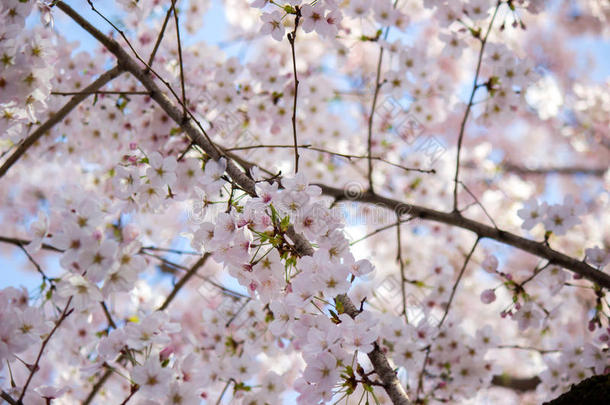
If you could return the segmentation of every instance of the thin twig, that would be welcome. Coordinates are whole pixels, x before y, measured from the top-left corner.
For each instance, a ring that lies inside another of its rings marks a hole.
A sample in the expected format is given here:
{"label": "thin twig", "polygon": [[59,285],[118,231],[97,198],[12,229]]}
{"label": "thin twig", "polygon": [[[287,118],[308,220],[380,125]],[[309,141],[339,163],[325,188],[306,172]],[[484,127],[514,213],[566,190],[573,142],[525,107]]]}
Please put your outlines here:
{"label": "thin twig", "polygon": [[34,265],[37,271],[41,276],[43,279],[43,281],[48,281],[52,286],[54,285],[54,281],[48,277],[42,269],[41,267],[34,259],[27,250],[23,244],[19,243],[15,244],[22,250],[27,257],[30,262]]}
{"label": "thin twig", "polygon": [[186,284],[197,272],[205,263],[210,256],[210,254],[206,253],[191,267],[187,273],[182,276],[179,281],[175,284],[173,289],[162,304],[157,310],[164,311],[171,303],[178,293]]}
{"label": "thin twig", "polygon": [[100,304],[107,319],[109,327],[112,327],[113,329],[117,329],[117,326],[113,319],[107,306],[105,302],[103,300]]}
{"label": "thin twig", "polygon": [[372,232],[367,234],[364,236],[352,242],[350,242],[350,246],[354,245],[354,244],[362,241],[381,232],[399,225],[405,223],[409,222],[415,218],[416,217],[410,217],[410,218],[403,220],[398,221],[395,223],[390,224],[376,229]]}
{"label": "thin twig", "polygon": [[514,349],[539,352],[541,354],[545,354],[559,352],[561,351],[557,349],[542,349],[531,347],[527,347],[516,345],[500,345],[496,347],[499,349]]}
{"label": "thin twig", "polygon": [[[469,253],[467,255],[465,259],[464,263],[452,288],[450,296],[448,301],[446,305],[444,313],[437,327],[439,329],[441,328],[448,315],[450,308],[458,286],[464,273],[467,266],[481,238],[477,238]],[[430,344],[426,348],[426,352],[422,368],[419,375],[417,391],[416,395],[418,399],[423,388],[423,379],[425,375],[427,363],[431,349]]]}
{"label": "thin twig", "polygon": [[478,82],[485,46],[490,33],[499,8],[502,2],[498,1],[485,35],[481,41],[481,47],[479,53],[475,75],[469,101],[463,118],[461,123],[457,147],[456,168],[454,181],[453,202],[453,210],[457,212],[458,210],[458,200],[457,198],[460,162],[460,158],[465,126],[473,104],[474,97],[476,92],[479,87]]}
{"label": "thin twig", "polygon": [[292,118],[293,134],[295,162],[295,175],[298,171],[299,155],[298,147],[296,121],[298,90],[299,80],[298,80],[296,63],[295,44],[299,23],[301,16],[301,12],[299,7],[295,6],[296,13],[295,18],[295,26],[293,31],[287,35],[291,48],[292,60],[293,64],[294,86],[293,111]]}
{"label": "thin twig", "polygon": [[[370,113],[368,119],[368,132],[367,145],[368,167],[368,175],[369,189],[371,193],[374,193],[373,178],[372,140],[374,116],[379,92],[383,83],[381,80],[381,71],[384,51],[384,47],[382,45],[380,49],[376,71],[375,88]],[[389,26],[385,29],[384,40],[387,40],[390,28]],[[395,9],[399,0],[395,0],[393,6]]]}
{"label": "thin twig", "polygon": [[36,359],[34,364],[29,366],[30,372],[25,384],[24,385],[20,396],[17,401],[18,404],[22,404],[25,395],[28,387],[32,379],[39,368],[39,364],[43,354],[44,350],[48,344],[51,338],[65,319],[72,313],[72,310],[68,310],[72,300],[72,297],[70,297],[67,302],[59,318],[55,323],[54,327],[43,341]]}
{"label": "thin twig", "polygon": [[478,199],[462,181],[458,181],[464,188],[470,196],[474,199],[476,204],[482,209],[484,213],[491,222],[496,229],[498,228],[497,224],[495,222],[488,212],[482,204]]}
{"label": "thin twig", "polygon": [[183,65],[182,50],[179,25],[178,14],[175,5],[176,0],[172,0],[172,4],[171,7],[173,10],[174,19],[176,28],[177,42],[179,60],[180,74],[182,97],[183,116],[183,120],[187,120],[187,111],[185,91],[184,70]]}
{"label": "thin twig", "polygon": [[216,405],[220,405],[225,394],[231,383],[235,381],[233,378],[230,378],[225,385],[216,403]]}
{"label": "thin twig", "polygon": [[90,91],[76,91],[72,92],[54,91],[49,94],[53,95],[64,96],[69,96],[81,94],[85,94],[108,95],[150,95],[150,92],[146,91],[119,91],[121,90],[113,91],[109,91],[94,90]]}
{"label": "thin twig", "polygon": [[[353,159],[368,159],[369,155],[355,155],[336,152],[314,146],[310,144],[304,144],[302,145],[298,145],[298,148],[332,155],[344,158],[350,161]],[[294,148],[294,145],[274,144],[260,144],[258,145],[253,145],[237,147],[224,148],[225,151],[233,151],[248,150],[262,148]],[[401,169],[407,171],[413,171],[423,173],[433,174],[436,173],[436,169],[424,169],[407,167],[390,161],[378,156],[372,156],[371,159],[380,161],[387,164]]]}
{"label": "thin twig", "polygon": [[195,255],[199,256],[200,254],[199,252],[182,250],[177,249],[165,248],[161,248],[153,246],[145,246],[140,249],[143,250],[148,250],[165,252],[183,255]]}
{"label": "thin twig", "polygon": [[501,166],[504,171],[525,175],[545,175],[549,174],[572,175],[580,175],[603,176],[608,171],[608,167],[601,167],[597,168],[593,167],[569,166],[563,167],[551,167],[543,168],[545,167],[532,168],[520,166],[507,162]]}
{"label": "thin twig", "polygon": [[174,4],[172,2],[172,7],[169,8],[167,12],[159,34],[157,37],[155,44],[151,53],[149,57],[148,64],[148,65],[152,67],[157,52],[164,35],[169,19],[170,16],[174,8]]}
{"label": "thin twig", "polygon": [[402,258],[401,228],[400,223],[400,217],[398,217],[396,225],[397,233],[397,255],[396,260],[398,261],[400,269],[401,283],[402,307],[402,313],[405,319],[406,324],[410,324],[409,323],[407,312],[406,282],[407,282],[405,275],[404,262]]}
{"label": "thin twig", "polygon": [[450,296],[443,315],[439,323],[438,328],[440,329],[447,317],[454,297],[458,286],[470,260],[481,238],[477,238],[470,251],[466,257],[464,263],[456,280],[452,288]]}
{"label": "thin twig", "polygon": [[132,385],[130,389],[130,392],[128,396],[122,401],[120,405],[126,405],[133,396],[139,389],[140,388],[136,385]]}

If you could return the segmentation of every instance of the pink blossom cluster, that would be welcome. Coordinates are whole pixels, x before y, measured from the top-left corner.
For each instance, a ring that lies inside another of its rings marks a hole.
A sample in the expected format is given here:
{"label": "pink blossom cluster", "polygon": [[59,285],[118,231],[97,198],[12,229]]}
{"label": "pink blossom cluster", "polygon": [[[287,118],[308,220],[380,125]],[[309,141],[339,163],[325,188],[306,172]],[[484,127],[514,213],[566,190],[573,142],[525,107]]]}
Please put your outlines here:
{"label": "pink blossom cluster", "polygon": [[25,28],[25,21],[35,6],[36,1],[25,1],[12,0],[1,3],[0,8],[3,24],[0,33],[0,111],[1,116],[0,125],[3,140],[7,140],[13,143],[17,143],[24,137],[26,125],[35,123],[47,108],[47,102],[51,89],[51,80],[56,73],[54,66],[57,54],[53,40],[54,34],[49,30],[41,27],[31,28]]}
{"label": "pink blossom cluster", "polygon": [[[0,178],[1,254],[9,260],[2,281],[11,284],[14,270],[37,280],[35,287],[0,289],[0,390],[28,405],[87,403],[180,404],[221,403],[252,404],[391,402],[370,357],[383,356],[411,401],[425,403],[539,403],[557,396],[582,379],[607,372],[610,310],[604,288],[549,259],[547,251],[559,252],[599,276],[610,263],[608,226],[608,83],[595,82],[567,44],[583,31],[607,39],[609,10],[595,1],[580,1],[577,19],[570,7],[541,0],[304,1],[227,0],[222,4],[230,36],[225,43],[198,33],[210,0],[176,2],[176,21],[169,2],[119,0],[115,15],[106,15],[125,38],[84,4],[69,4],[134,58],[138,56],[151,65],[135,62],[175,109],[169,109],[128,70],[92,93],[30,144],[20,143],[109,68],[126,66],[105,47],[89,48],[67,40],[64,29],[81,30],[55,3],[9,0],[0,4],[0,167],[13,155],[18,159]],[[540,383],[524,392],[500,385],[507,380],[538,376]],[[440,159],[425,145],[431,139],[440,140],[445,151]],[[566,195],[559,205],[540,202]],[[346,313],[345,296],[356,308]],[[295,145],[301,160],[296,174]]]}

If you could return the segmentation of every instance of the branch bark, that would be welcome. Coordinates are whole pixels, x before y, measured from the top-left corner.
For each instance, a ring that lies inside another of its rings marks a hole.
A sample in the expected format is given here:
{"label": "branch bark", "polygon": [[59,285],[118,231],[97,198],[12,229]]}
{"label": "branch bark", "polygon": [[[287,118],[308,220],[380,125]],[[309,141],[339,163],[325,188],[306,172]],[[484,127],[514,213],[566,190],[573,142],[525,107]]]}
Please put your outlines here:
{"label": "branch bark", "polygon": [[381,205],[404,215],[407,214],[422,219],[446,224],[469,230],[481,238],[492,239],[548,260],[551,264],[556,264],[604,287],[610,290],[610,276],[584,262],[566,255],[551,248],[543,242],[534,241],[500,229],[492,227],[465,217],[458,212],[452,212],[448,213],[421,206],[406,203],[393,199],[367,192],[360,195],[347,197],[345,194],[345,190],[324,185],[318,184],[322,189],[323,194],[334,197],[338,201],[348,199],[352,201]]}
{"label": "branch bark", "polygon": [[527,391],[535,390],[538,385],[541,381],[538,376],[527,378],[523,378],[513,377],[506,375],[495,375],[492,379],[491,384],[496,386],[515,390],[524,392]]}

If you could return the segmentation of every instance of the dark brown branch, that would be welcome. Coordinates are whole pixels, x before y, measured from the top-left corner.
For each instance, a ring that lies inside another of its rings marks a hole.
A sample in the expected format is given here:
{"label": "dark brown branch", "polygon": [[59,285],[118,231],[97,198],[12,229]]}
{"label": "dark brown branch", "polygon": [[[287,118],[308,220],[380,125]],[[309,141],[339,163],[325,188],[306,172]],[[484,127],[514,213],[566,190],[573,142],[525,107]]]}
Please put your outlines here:
{"label": "dark brown branch", "polygon": [[5,401],[11,405],[19,405],[17,401],[11,397],[8,393],[3,390],[0,393],[0,398],[4,399]]}
{"label": "dark brown branch", "polygon": [[610,397],[610,374],[593,376],[571,386],[570,390],[552,401],[546,402],[542,405],[607,405]]}
{"label": "dark brown branch", "polygon": [[117,329],[117,326],[113,319],[107,306],[105,302],[103,300],[100,304],[107,319],[109,327],[112,327],[113,329]]}
{"label": "dark brown branch", "polygon": [[[596,283],[605,288],[610,289],[610,275],[600,271],[584,262],[568,256],[553,249],[543,242],[537,242],[497,228],[491,227],[482,223],[469,219],[456,212],[443,212],[424,207],[406,203],[374,194],[369,192],[350,198],[348,200],[380,205],[395,211],[399,211],[424,220],[428,220],[462,228],[473,232],[480,238],[489,238],[532,254],[541,258],[547,259],[551,264],[555,264],[580,275],[587,279]],[[344,189],[318,184],[322,189],[323,194],[333,197],[337,200],[347,200]]]}
{"label": "dark brown branch", "polygon": [[174,9],[174,5],[172,2],[172,7],[169,8],[167,12],[159,34],[157,37],[155,44],[151,53],[148,61],[148,65],[152,67],[157,52],[164,35],[168,22],[172,12]]}
{"label": "dark brown branch", "polygon": [[[367,355],[374,367],[375,372],[378,376],[384,389],[388,395],[393,404],[398,405],[410,405],[411,402],[399,381],[394,370],[389,363],[385,355],[375,341],[373,350]],[[335,299],[343,306],[344,312],[348,314],[351,318],[355,318],[360,312],[353,304],[347,296],[342,294]]]}
{"label": "dark brown branch", "polygon": [[17,150],[13,152],[0,168],[0,179],[10,169],[15,162],[20,159],[35,142],[55,125],[63,120],[77,105],[91,94],[96,91],[121,74],[122,70],[118,65],[103,74],[88,86],[81,92],[75,95],[58,111],[19,144]]}
{"label": "dark brown branch", "polygon": [[179,281],[175,284],[173,289],[162,304],[162,305],[157,309],[161,311],[166,309],[171,303],[174,299],[178,293],[186,284],[197,272],[205,263],[210,256],[210,254],[206,253],[190,268],[188,272],[181,277]]}
{"label": "dark brown branch", "polygon": [[[24,239],[1,236],[0,237],[0,242],[11,244],[18,246],[22,246],[26,245],[30,243],[30,241]],[[42,244],[41,247],[42,249],[49,250],[61,253],[63,251],[52,246],[47,244]]]}
{"label": "dark brown branch", "polygon": [[181,42],[179,25],[179,21],[177,11],[175,7],[176,0],[172,0],[172,4],[171,7],[173,10],[174,19],[175,23],[177,39],[177,43],[179,60],[180,76],[182,96],[183,120],[187,120],[187,111],[185,91],[184,70],[183,66],[182,49]]}
{"label": "dark brown branch", "polygon": [[295,166],[295,173],[299,172],[298,171],[299,155],[298,147],[296,121],[298,90],[299,82],[297,74],[296,60],[295,47],[295,42],[301,14],[300,10],[298,6],[295,7],[296,12],[295,17],[295,26],[293,31],[287,35],[291,47],[292,61],[293,65],[294,87],[293,110],[292,118],[293,134]]}
{"label": "dark brown branch", "polygon": [[521,378],[513,377],[506,375],[495,375],[492,379],[491,384],[497,386],[515,390],[518,391],[530,391],[535,390],[538,385],[541,381],[539,377],[537,376],[526,378]]}

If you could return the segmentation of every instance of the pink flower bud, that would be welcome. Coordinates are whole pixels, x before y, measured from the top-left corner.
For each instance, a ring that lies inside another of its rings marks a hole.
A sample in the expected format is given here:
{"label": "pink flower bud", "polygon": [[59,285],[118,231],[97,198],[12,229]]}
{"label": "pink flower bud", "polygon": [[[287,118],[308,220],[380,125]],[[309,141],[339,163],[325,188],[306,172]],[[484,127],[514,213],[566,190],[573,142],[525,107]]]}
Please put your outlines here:
{"label": "pink flower bud", "polygon": [[130,142],[129,145],[129,149],[133,151],[137,149],[137,143],[135,142]]}
{"label": "pink flower bud", "polygon": [[161,361],[164,361],[168,359],[174,351],[174,348],[171,346],[169,346],[160,351],[159,356]]}
{"label": "pink flower bud", "polygon": [[128,159],[129,162],[133,164],[137,163],[137,157],[135,156],[129,156]]}
{"label": "pink flower bud", "polygon": [[481,265],[486,272],[493,273],[497,270],[498,266],[498,262],[497,258],[493,255],[487,255]]}
{"label": "pink flower bud", "polygon": [[481,297],[480,296],[481,300],[484,304],[489,304],[495,301],[496,297],[495,293],[493,289],[487,289],[482,292]]}

